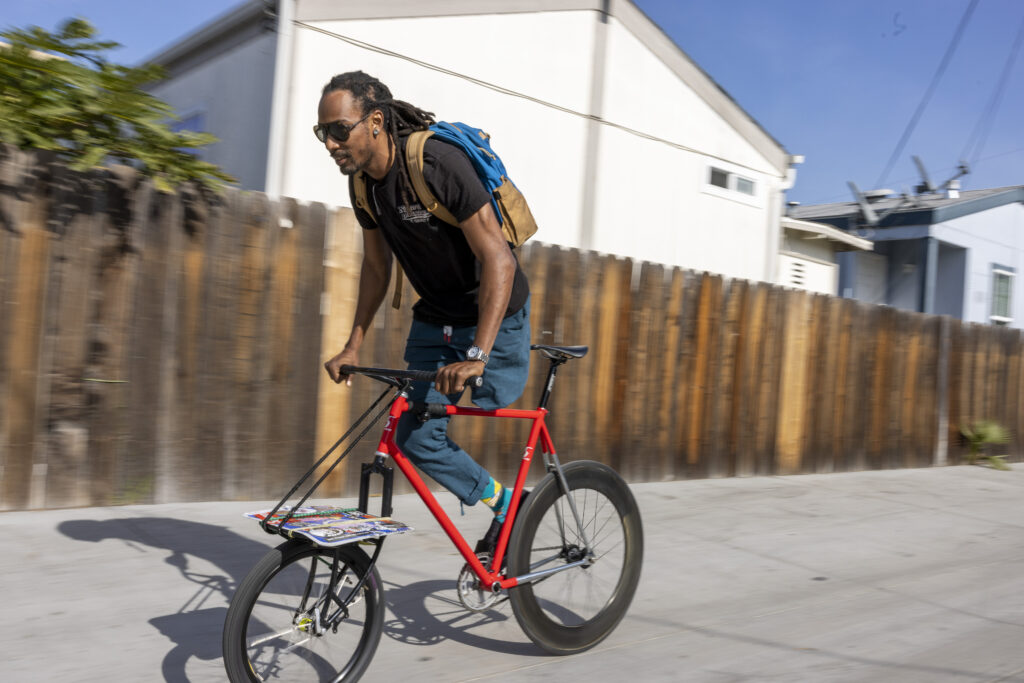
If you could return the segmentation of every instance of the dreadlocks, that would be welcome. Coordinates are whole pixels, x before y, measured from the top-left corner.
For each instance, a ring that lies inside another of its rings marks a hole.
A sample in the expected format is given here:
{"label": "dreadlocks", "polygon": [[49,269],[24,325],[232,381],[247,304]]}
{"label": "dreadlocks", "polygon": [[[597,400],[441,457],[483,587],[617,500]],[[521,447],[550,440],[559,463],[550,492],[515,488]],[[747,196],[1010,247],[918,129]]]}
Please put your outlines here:
{"label": "dreadlocks", "polygon": [[[407,102],[394,99],[389,88],[376,78],[361,71],[353,71],[334,76],[323,89],[322,95],[343,90],[349,92],[361,107],[363,115],[377,108],[383,113],[385,130],[388,136],[388,144],[389,154],[395,152],[393,147],[400,136],[405,136],[415,131],[425,130],[435,122],[434,115]],[[404,203],[408,206],[412,195],[412,186],[405,163],[398,163],[400,183]]]}

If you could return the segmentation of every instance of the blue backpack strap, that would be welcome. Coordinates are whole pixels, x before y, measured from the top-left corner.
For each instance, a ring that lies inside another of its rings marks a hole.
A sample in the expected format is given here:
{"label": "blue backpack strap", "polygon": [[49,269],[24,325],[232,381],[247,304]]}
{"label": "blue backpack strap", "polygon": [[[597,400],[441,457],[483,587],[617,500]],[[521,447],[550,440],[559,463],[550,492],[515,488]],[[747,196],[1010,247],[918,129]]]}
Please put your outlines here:
{"label": "blue backpack strap", "polygon": [[503,163],[490,147],[488,134],[480,129],[461,123],[438,122],[430,126],[435,138],[457,146],[467,155],[485,188],[491,196],[491,202],[499,224],[503,224],[503,215],[494,192],[507,178]]}

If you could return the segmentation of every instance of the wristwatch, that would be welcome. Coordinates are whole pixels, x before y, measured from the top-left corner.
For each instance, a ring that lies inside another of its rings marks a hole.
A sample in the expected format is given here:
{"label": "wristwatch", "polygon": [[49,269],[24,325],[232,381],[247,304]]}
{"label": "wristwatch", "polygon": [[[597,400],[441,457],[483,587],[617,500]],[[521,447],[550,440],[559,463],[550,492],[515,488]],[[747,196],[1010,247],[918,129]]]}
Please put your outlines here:
{"label": "wristwatch", "polygon": [[480,347],[473,345],[467,351],[467,360],[476,361],[481,361],[485,366],[489,359],[489,355],[482,351]]}

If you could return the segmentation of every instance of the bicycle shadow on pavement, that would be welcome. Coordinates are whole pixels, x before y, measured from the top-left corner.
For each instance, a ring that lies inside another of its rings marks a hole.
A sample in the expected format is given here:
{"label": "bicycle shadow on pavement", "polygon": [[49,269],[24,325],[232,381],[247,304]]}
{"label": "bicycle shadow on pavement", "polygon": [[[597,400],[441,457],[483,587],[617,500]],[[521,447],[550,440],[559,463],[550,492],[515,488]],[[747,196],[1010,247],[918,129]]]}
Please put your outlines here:
{"label": "bicycle shadow on pavement", "polygon": [[459,602],[454,580],[437,579],[418,582],[402,586],[384,580],[386,605],[389,611],[384,626],[384,635],[405,644],[420,646],[432,646],[448,640],[496,653],[526,656],[544,657],[549,656],[530,642],[510,642],[504,628],[501,634],[493,637],[487,634],[495,631],[494,626],[510,623],[517,633],[517,638],[522,636],[507,599],[482,612],[470,612]]}
{"label": "bicycle shadow on pavement", "polygon": [[[172,518],[139,517],[107,520],[69,520],[58,525],[58,531],[74,540],[97,543],[107,540],[119,540],[138,550],[142,546],[170,552],[162,560],[178,570],[186,581],[196,585],[195,590],[176,611],[150,619],[149,623],[174,644],[163,660],[162,672],[166,681],[187,682],[186,665],[193,657],[205,661],[219,660],[221,656],[221,634],[226,612],[224,604],[229,601],[238,585],[252,567],[268,551],[268,546],[240,535],[222,526]],[[181,592],[169,587],[160,594],[173,595]],[[203,572],[200,567],[208,569],[208,564],[216,568],[213,572]]]}

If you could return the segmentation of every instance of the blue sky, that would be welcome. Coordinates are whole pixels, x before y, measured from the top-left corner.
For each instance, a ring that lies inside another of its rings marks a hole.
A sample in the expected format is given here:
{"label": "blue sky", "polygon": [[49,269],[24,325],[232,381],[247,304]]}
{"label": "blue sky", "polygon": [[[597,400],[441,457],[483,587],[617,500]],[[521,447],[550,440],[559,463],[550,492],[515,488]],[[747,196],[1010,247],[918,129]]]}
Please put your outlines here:
{"label": "blue sky", "polygon": [[[931,80],[971,0],[635,0],[640,7],[790,153],[806,156],[789,199],[809,204],[850,199],[845,181],[853,180],[863,189],[875,187]],[[1022,0],[979,0],[951,61],[902,154],[881,185],[898,191],[913,186],[919,178],[909,156],[920,155],[936,182],[950,177],[988,106],[1024,16]],[[175,0],[171,2],[145,2],[138,0],[0,0],[0,25],[5,27],[35,24],[52,30],[65,17],[81,16],[90,20],[104,37],[124,44],[112,57],[121,63],[135,63],[238,4],[238,0]],[[997,113],[989,119],[985,141],[970,174],[960,180],[966,190],[1024,183],[1024,55],[1020,53],[1007,81]]]}

